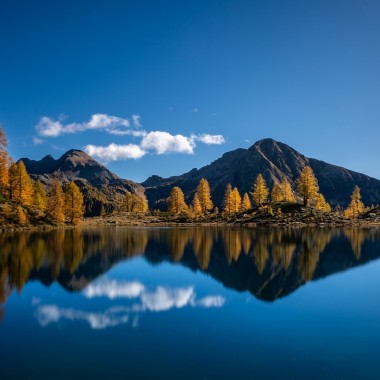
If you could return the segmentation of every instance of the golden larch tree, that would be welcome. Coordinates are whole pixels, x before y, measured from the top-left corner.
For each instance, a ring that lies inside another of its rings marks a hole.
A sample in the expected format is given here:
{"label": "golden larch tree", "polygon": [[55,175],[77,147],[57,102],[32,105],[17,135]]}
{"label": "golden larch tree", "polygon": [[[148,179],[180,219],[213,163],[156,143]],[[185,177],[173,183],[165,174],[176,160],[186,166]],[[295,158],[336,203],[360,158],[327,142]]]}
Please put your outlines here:
{"label": "golden larch tree", "polygon": [[188,211],[188,207],[185,201],[184,194],[182,190],[178,187],[176,186],[171,189],[170,195],[168,201],[168,211],[173,214],[178,214],[187,213]]}
{"label": "golden larch tree", "polygon": [[359,216],[359,214],[363,212],[365,208],[363,202],[362,204],[361,197],[360,188],[356,185],[351,196],[351,201],[349,205],[345,211],[344,210],[344,214],[346,217],[355,218]]}
{"label": "golden larch tree", "polygon": [[315,201],[315,207],[320,210],[324,212],[331,212],[331,207],[329,203],[325,200],[324,196],[320,193],[319,193],[316,198]]}
{"label": "golden larch tree", "polygon": [[32,205],[37,209],[43,211],[45,211],[47,207],[47,194],[42,184],[38,179],[34,184],[33,198]]}
{"label": "golden larch tree", "polygon": [[197,188],[196,193],[198,196],[202,211],[203,215],[213,208],[213,203],[211,197],[210,187],[208,182],[207,179],[202,178],[199,183]]}
{"label": "golden larch tree", "polygon": [[142,195],[135,195],[135,200],[133,210],[133,212],[144,213],[148,212],[149,208],[148,207],[148,202],[146,197],[143,193]]}
{"label": "golden larch tree", "polygon": [[271,201],[274,202],[281,202],[283,199],[282,189],[278,183],[274,183],[271,193]]}
{"label": "golden larch tree", "polygon": [[308,206],[311,200],[316,200],[318,194],[319,188],[317,180],[311,167],[309,166],[305,166],[300,175],[297,181],[297,189],[298,193],[303,200],[303,205]]}
{"label": "golden larch tree", "polygon": [[30,177],[27,172],[24,164],[22,160],[17,163],[18,164],[13,164],[10,169],[10,189],[11,199],[19,204],[28,206],[32,204],[33,188],[33,183]]}
{"label": "golden larch tree", "polygon": [[223,210],[224,214],[228,217],[232,214],[232,187],[230,183],[228,183],[228,184],[225,191],[223,203]]}
{"label": "golden larch tree", "polygon": [[144,213],[148,211],[148,203],[146,198],[144,194],[140,196],[136,194],[126,191],[123,201],[122,207],[123,211],[137,213]]}
{"label": "golden larch tree", "polygon": [[53,222],[58,223],[62,223],[65,221],[64,206],[65,206],[64,197],[61,184],[59,180],[55,178],[52,183],[48,198],[48,206],[47,208],[48,214]]}
{"label": "golden larch tree", "polygon": [[198,216],[203,215],[202,206],[197,193],[195,193],[192,203],[191,208],[192,213],[194,216]]}
{"label": "golden larch tree", "polygon": [[231,203],[232,213],[236,214],[237,213],[239,212],[241,203],[241,197],[239,191],[237,187],[236,187],[232,190],[231,199]]}
{"label": "golden larch tree", "polygon": [[7,144],[7,140],[4,132],[2,128],[0,126],[0,196],[4,197],[8,197],[9,180],[8,161],[8,154],[6,150]]}
{"label": "golden larch tree", "polygon": [[283,196],[283,201],[290,202],[295,202],[295,198],[291,185],[287,179],[285,178],[284,177],[281,183],[281,189]]}
{"label": "golden larch tree", "polygon": [[265,181],[261,173],[257,177],[252,190],[251,194],[253,199],[256,204],[256,205],[261,206],[267,201],[269,192]]}
{"label": "golden larch tree", "polygon": [[76,184],[72,181],[66,186],[64,195],[65,205],[65,216],[69,219],[70,223],[75,224],[79,224],[84,214],[83,196],[80,190]]}
{"label": "golden larch tree", "polygon": [[27,216],[24,210],[21,206],[18,206],[17,209],[17,214],[18,224],[23,225],[25,225],[27,222]]}
{"label": "golden larch tree", "polygon": [[126,191],[126,192],[123,199],[123,206],[122,204],[123,211],[130,212],[132,212],[134,203],[134,198],[132,193],[128,191]]}
{"label": "golden larch tree", "polygon": [[244,212],[245,211],[252,209],[252,206],[248,193],[244,193],[244,195],[242,199],[240,207],[240,211]]}

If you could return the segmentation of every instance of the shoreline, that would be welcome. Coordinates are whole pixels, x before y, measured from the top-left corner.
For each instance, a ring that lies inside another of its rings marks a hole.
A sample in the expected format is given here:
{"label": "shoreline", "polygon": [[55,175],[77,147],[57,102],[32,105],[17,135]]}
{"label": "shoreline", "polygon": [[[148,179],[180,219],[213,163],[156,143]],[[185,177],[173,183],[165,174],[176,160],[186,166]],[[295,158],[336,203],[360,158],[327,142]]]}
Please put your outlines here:
{"label": "shoreline", "polygon": [[103,217],[87,217],[79,225],[65,224],[53,225],[49,224],[31,225],[20,226],[16,225],[0,226],[0,233],[10,232],[68,230],[78,228],[124,227],[177,227],[181,228],[186,227],[211,227],[226,226],[244,228],[301,228],[316,227],[335,228],[354,227],[367,228],[380,227],[380,220],[356,219],[348,219],[336,217],[335,219],[325,217],[321,218],[314,216],[310,218],[297,218],[291,215],[284,215],[284,217],[238,218],[227,220],[222,218],[208,217],[197,220],[185,220],[184,218],[152,215],[138,214],[129,215],[127,214],[117,214]]}

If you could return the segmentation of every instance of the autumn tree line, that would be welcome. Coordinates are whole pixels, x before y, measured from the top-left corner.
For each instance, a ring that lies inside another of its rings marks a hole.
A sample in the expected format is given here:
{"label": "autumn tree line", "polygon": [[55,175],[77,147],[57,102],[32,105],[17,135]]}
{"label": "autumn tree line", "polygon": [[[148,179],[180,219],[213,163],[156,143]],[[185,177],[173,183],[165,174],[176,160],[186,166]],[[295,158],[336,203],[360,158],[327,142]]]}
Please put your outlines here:
{"label": "autumn tree line", "polygon": [[[225,190],[222,213],[228,218],[234,215],[253,209],[253,206],[260,208],[266,207],[269,212],[273,212],[269,204],[282,202],[297,203],[297,197],[302,200],[304,206],[312,206],[321,211],[327,213],[332,211],[330,204],[326,201],[324,196],[319,190],[318,182],[310,166],[305,166],[296,182],[296,193],[293,192],[292,187],[288,180],[285,178],[279,183],[275,182],[270,190],[262,174],[258,175],[249,193],[245,193],[241,195],[237,187],[233,187],[229,183]],[[177,186],[172,188],[168,201],[168,211],[172,214],[178,215],[183,214],[193,218],[205,215],[213,209],[217,214],[219,210],[214,208],[208,181],[203,178],[199,183],[192,201],[190,205],[186,203],[183,191]],[[366,209],[361,201],[360,188],[356,186],[351,197],[351,202],[344,212],[345,217],[355,218]],[[278,212],[281,213],[281,208],[278,208]]]}
{"label": "autumn tree line", "polygon": [[27,209],[32,208],[48,218],[51,222],[56,224],[67,222],[74,224],[78,224],[83,217],[84,211],[83,196],[77,185],[72,181],[63,187],[61,183],[57,178],[53,180],[49,191],[47,192],[42,184],[39,180],[33,181],[28,173],[22,160],[15,164],[9,156],[7,150],[7,139],[1,127],[0,129],[0,197],[3,203],[2,210],[3,218],[6,219],[10,216],[11,210],[9,203],[16,204],[17,220],[17,224],[24,225],[28,223],[28,216]]}
{"label": "autumn tree line", "polygon": [[[77,185],[72,181],[63,187],[58,179],[53,180],[48,193],[39,180],[33,181],[28,174],[22,160],[15,164],[7,154],[7,139],[1,127],[0,129],[0,196],[3,200],[17,204],[17,218],[19,224],[26,224],[28,216],[24,208],[31,207],[42,212],[54,223],[62,223],[66,221],[77,225],[83,217],[84,213],[83,195]],[[241,195],[237,187],[232,187],[230,183],[226,186],[221,213],[228,218],[253,209],[253,207],[264,208],[271,214],[271,204],[283,202],[294,203],[301,198],[304,206],[312,206],[323,212],[331,212],[331,207],[319,190],[318,182],[310,166],[305,166],[296,182],[296,192],[294,193],[291,185],[287,179],[283,178],[281,182],[275,182],[272,189],[268,187],[262,174],[258,175],[249,193]],[[176,186],[172,188],[167,201],[169,214],[177,215],[183,215],[192,219],[204,216],[212,211],[218,215],[219,209],[214,207],[209,184],[207,179],[201,178],[190,204],[186,203],[184,194],[180,187]],[[148,202],[145,196],[132,193],[127,191],[121,201],[121,211],[132,213],[144,213],[149,211]],[[355,218],[364,211],[365,207],[361,200],[360,189],[356,186],[352,194],[350,203],[343,215],[350,218]],[[3,216],[10,212],[3,204]],[[281,214],[281,207],[276,211]]]}

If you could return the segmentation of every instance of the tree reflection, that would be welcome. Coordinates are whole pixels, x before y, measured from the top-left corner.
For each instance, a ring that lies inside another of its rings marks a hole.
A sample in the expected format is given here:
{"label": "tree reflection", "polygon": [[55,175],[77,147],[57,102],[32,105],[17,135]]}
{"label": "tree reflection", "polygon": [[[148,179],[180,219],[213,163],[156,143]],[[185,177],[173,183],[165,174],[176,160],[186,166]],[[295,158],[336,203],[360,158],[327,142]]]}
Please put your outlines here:
{"label": "tree reflection", "polygon": [[210,262],[210,258],[214,237],[214,230],[207,228],[196,228],[192,230],[192,244],[195,256],[201,270],[204,271],[208,268]]}
{"label": "tree reflection", "polygon": [[229,264],[230,264],[234,261],[237,262],[239,258],[241,252],[243,248],[242,245],[242,240],[241,231],[242,230],[229,228],[222,236],[224,245],[225,253]]}
{"label": "tree reflection", "polygon": [[347,228],[343,231],[350,244],[353,252],[357,260],[360,260],[361,256],[362,246],[364,242],[366,239],[366,234],[364,230],[362,229],[357,228],[353,227],[354,228]]}
{"label": "tree reflection", "polygon": [[[293,291],[304,282],[368,261],[380,255],[378,247],[380,239],[380,230],[373,229],[348,228],[341,230],[311,228],[295,229],[254,229],[231,227],[197,227],[193,228],[140,229],[135,228],[126,229],[120,228],[58,230],[50,232],[36,232],[8,233],[0,235],[0,314],[2,313],[8,297],[14,290],[21,291],[30,278],[36,278],[47,284],[57,281],[70,291],[78,291],[120,261],[143,255],[151,262],[169,261],[206,272],[229,287],[249,291],[260,298],[271,300]],[[348,241],[351,246],[356,260],[353,260],[352,251],[346,254]],[[329,243],[334,240],[334,250],[329,249]],[[368,244],[368,249],[364,250],[365,242],[374,244]],[[335,254],[338,249],[342,250],[339,255]]]}
{"label": "tree reflection", "polygon": [[300,251],[298,257],[298,269],[301,274],[304,281],[308,281],[312,280],[315,271],[321,254],[324,250],[326,246],[330,241],[332,237],[332,232],[329,230],[316,230],[308,228],[303,230],[301,241]]}

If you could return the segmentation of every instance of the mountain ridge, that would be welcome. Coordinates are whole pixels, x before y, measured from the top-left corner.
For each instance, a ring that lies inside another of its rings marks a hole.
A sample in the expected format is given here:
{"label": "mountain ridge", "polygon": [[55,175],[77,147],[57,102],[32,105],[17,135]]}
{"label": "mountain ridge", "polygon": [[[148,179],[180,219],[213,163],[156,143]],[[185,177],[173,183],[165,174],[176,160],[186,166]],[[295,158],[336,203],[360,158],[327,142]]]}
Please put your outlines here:
{"label": "mountain ridge", "polygon": [[120,201],[120,197],[124,196],[127,191],[138,194],[143,194],[144,190],[142,186],[135,182],[121,178],[115,174],[84,152],[80,150],[71,149],[55,160],[51,155],[44,156],[41,160],[31,160],[27,158],[21,158],[28,172],[34,180],[40,180],[47,187],[49,187],[53,178],[58,178],[63,184],[73,181],[78,185],[84,195],[85,211],[85,216],[93,216],[98,215],[103,212],[112,212],[115,207],[115,203]]}
{"label": "mountain ridge", "polygon": [[334,206],[340,205],[345,206],[349,203],[351,194],[355,185],[361,187],[364,202],[368,204],[380,203],[380,181],[376,179],[354,171],[313,158],[309,158],[287,145],[270,138],[266,138],[258,141],[247,149],[241,148],[225,153],[219,158],[211,163],[199,169],[194,169],[181,175],[164,178],[152,176],[142,183],[145,188],[145,192],[150,202],[151,207],[164,208],[164,200],[169,196],[170,190],[173,186],[179,186],[184,191],[187,201],[191,201],[197,184],[201,178],[206,178],[209,182],[213,199],[216,206],[221,207],[226,184],[230,183],[238,188],[242,194],[250,191],[257,175],[261,173],[270,186],[286,177],[294,189],[296,180],[305,166],[311,166],[319,182],[320,190],[329,202]]}
{"label": "mountain ridge", "polygon": [[187,202],[190,203],[200,179],[205,178],[209,181],[214,205],[221,208],[225,189],[228,183],[238,188],[241,194],[250,191],[257,175],[261,173],[270,187],[275,183],[286,177],[294,189],[298,178],[303,168],[307,165],[311,166],[318,180],[321,193],[325,196],[326,200],[334,206],[340,205],[345,207],[349,202],[354,186],[358,185],[361,189],[363,200],[367,205],[374,204],[380,204],[380,180],[368,176],[354,171],[313,158],[309,158],[286,144],[269,138],[258,141],[249,148],[238,148],[232,151],[226,152],[220,157],[209,164],[198,169],[194,168],[187,172],[182,174],[165,178],[153,174],[140,184],[126,179],[122,179],[84,152],[79,150],[71,149],[55,160],[50,154],[39,160],[31,160],[27,158],[22,158],[28,172],[34,180],[39,179],[47,188],[55,176],[65,183],[73,180],[81,189],[84,194],[86,209],[86,216],[99,215],[103,210],[108,213],[113,211],[126,191],[146,195],[151,209],[166,210],[168,197],[173,186],[178,186],[183,190]]}

